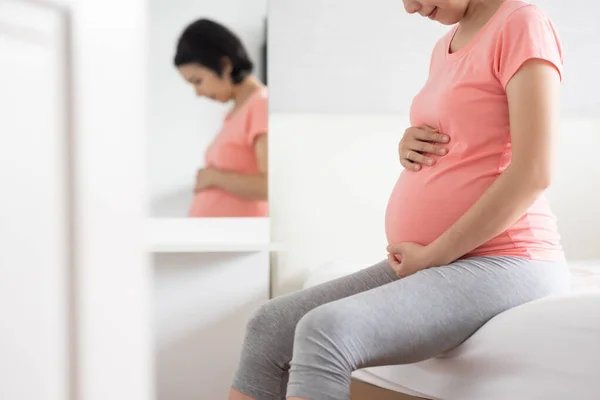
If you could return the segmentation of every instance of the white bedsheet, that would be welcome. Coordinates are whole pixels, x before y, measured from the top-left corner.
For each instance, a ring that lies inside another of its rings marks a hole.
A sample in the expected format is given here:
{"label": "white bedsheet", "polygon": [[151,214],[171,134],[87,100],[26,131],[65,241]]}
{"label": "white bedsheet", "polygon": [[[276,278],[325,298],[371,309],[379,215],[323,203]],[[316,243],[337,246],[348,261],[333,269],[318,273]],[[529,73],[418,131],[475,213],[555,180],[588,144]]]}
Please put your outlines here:
{"label": "white bedsheet", "polygon": [[441,357],[410,365],[371,368],[354,372],[357,379],[388,389],[427,398],[449,400],[600,400],[600,262],[571,265],[573,273],[572,292],[567,295],[539,300],[505,312],[493,319],[457,349]]}

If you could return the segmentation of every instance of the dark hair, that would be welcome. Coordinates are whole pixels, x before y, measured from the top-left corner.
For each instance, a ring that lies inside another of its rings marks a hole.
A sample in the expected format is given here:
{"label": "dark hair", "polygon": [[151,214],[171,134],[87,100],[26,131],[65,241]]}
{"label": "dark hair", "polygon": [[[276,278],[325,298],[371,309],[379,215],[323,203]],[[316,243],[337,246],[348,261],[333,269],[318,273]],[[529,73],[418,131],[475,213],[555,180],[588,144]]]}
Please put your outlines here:
{"label": "dark hair", "polygon": [[224,59],[226,58],[230,61],[232,66],[231,79],[234,84],[239,84],[252,72],[254,67],[241,40],[231,31],[219,23],[206,19],[200,19],[187,26],[178,40],[174,64],[178,67],[185,64],[196,63],[212,70],[221,77],[224,70]]}

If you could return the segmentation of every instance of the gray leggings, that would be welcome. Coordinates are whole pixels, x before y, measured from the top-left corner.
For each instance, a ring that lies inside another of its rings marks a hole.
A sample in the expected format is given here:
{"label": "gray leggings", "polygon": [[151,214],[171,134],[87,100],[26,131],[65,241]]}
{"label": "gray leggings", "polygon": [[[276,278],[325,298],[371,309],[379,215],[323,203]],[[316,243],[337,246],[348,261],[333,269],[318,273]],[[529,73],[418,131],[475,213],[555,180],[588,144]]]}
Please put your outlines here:
{"label": "gray leggings", "polygon": [[294,293],[276,298],[263,305],[249,321],[239,367],[233,382],[234,389],[257,400],[278,400],[293,396],[313,400],[341,400],[350,398],[349,390],[351,374],[354,370],[368,367],[414,363],[437,356],[461,344],[494,316],[508,309],[545,296],[563,292],[568,288],[569,275],[566,263],[537,261],[516,257],[493,256],[463,259],[446,266],[425,270],[399,280],[385,261],[351,275]]}

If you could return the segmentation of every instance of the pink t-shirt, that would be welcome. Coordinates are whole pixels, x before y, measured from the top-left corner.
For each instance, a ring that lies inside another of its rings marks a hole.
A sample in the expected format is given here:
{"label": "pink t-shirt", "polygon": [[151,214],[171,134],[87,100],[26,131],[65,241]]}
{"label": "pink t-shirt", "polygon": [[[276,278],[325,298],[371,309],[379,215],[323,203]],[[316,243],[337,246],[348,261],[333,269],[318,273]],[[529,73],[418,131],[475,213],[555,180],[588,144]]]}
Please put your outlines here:
{"label": "pink t-shirt", "polygon": [[[386,232],[389,243],[415,242],[424,245],[433,241],[458,220],[482,195],[511,162],[512,153],[506,85],[524,62],[533,58],[547,60],[562,74],[562,48],[553,24],[538,7],[516,0],[507,0],[467,46],[453,53],[448,51],[456,27],[438,41],[432,55],[428,80],[413,102],[410,112],[411,125],[416,127],[426,125],[433,127],[450,136],[447,155],[440,157],[431,154],[437,161],[432,167],[423,167],[420,171],[403,170],[390,197],[386,215]],[[545,198],[541,196],[512,227],[467,255],[510,255],[542,260],[560,260],[564,258],[555,218]]]}
{"label": "pink t-shirt", "polygon": [[[205,166],[243,174],[254,174],[260,172],[255,150],[255,141],[261,135],[268,134],[268,90],[264,88],[256,91],[236,110],[226,116],[220,131],[207,150],[205,156]],[[207,189],[196,194],[189,213],[189,217],[263,217],[268,215],[268,202],[241,198],[219,189]]]}

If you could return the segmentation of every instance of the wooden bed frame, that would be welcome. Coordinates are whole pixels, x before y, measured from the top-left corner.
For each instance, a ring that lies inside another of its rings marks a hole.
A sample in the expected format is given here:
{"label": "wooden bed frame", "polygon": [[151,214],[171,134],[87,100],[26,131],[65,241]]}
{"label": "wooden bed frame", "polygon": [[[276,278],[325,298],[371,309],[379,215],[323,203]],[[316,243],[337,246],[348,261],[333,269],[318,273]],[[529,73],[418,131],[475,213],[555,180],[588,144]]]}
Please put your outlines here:
{"label": "wooden bed frame", "polygon": [[351,384],[351,400],[428,400],[426,399],[404,394],[385,389],[360,381],[356,379],[352,379]]}

